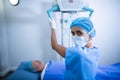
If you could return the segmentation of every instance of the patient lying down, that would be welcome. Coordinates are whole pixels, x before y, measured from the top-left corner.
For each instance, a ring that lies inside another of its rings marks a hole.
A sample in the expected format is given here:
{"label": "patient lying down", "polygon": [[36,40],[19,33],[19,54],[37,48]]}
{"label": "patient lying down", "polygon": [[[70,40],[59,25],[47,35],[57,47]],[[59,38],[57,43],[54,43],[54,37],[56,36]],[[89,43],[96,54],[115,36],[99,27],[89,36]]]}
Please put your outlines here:
{"label": "patient lying down", "polygon": [[[45,64],[38,60],[36,60],[32,61],[24,62],[24,65],[22,62],[21,64],[16,71],[21,70],[29,71],[30,72],[34,73],[38,72],[36,73],[40,74],[40,76],[41,80],[64,80],[64,74],[66,70],[65,63],[65,61],[50,61],[46,64]],[[112,65],[106,66],[103,65],[102,67],[102,65],[98,67],[97,73],[95,79],[96,80],[108,80],[106,79],[115,80],[120,80],[120,76],[119,78],[120,72],[120,62],[117,63]],[[16,78],[17,79],[13,79],[15,76],[6,80],[19,80]],[[37,80],[35,79],[27,79],[21,78],[21,80]],[[17,76],[18,77],[22,74],[18,75]],[[24,77],[26,76],[21,76]],[[22,68],[21,66],[22,64]]]}
{"label": "patient lying down", "polygon": [[55,79],[59,80],[63,80],[64,78],[64,73],[66,69],[65,66],[65,62],[63,61],[50,61],[46,64],[45,64],[38,60],[33,60],[35,61],[30,61],[26,63],[26,70],[32,72],[39,72],[41,75],[41,80],[57,80]]}
{"label": "patient lying down", "polygon": [[41,72],[42,72],[45,67],[45,64],[40,61],[36,60],[32,61],[33,70],[34,69],[36,70],[34,71]]}

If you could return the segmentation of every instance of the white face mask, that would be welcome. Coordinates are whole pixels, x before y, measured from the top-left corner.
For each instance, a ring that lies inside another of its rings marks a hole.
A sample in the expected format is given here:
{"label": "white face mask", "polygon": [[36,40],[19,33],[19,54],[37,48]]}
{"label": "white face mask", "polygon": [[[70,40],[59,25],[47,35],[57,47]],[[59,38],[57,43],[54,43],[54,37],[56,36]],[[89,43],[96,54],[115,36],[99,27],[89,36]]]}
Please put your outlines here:
{"label": "white face mask", "polygon": [[[75,44],[75,46],[84,47],[87,45],[88,41],[87,42],[87,37],[85,36],[72,36],[72,38]],[[87,34],[91,34],[94,30],[94,27],[93,29]]]}
{"label": "white face mask", "polygon": [[88,44],[86,43],[88,43],[86,38],[88,37],[85,36],[72,36],[72,38],[75,44],[75,46],[84,47]]}

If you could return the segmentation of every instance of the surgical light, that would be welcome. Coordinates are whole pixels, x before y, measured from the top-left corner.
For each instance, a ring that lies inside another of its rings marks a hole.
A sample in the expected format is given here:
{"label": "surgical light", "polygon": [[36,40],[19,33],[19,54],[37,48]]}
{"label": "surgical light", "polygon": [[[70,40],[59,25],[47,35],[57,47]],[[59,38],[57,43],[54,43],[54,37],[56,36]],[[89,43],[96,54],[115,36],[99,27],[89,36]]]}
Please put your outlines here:
{"label": "surgical light", "polygon": [[59,6],[61,11],[81,11],[84,5],[84,0],[57,0]]}
{"label": "surgical light", "polygon": [[15,6],[16,5],[19,3],[19,0],[10,0],[10,3]]}
{"label": "surgical light", "polygon": [[75,14],[77,12],[84,12],[89,11],[90,13],[89,12],[89,17],[91,17],[94,11],[93,9],[89,8],[88,4],[88,0],[53,0],[54,4],[53,2],[54,6],[53,7],[47,10],[47,12],[49,19],[52,19],[52,17],[51,13],[54,12],[59,12],[66,13]]}

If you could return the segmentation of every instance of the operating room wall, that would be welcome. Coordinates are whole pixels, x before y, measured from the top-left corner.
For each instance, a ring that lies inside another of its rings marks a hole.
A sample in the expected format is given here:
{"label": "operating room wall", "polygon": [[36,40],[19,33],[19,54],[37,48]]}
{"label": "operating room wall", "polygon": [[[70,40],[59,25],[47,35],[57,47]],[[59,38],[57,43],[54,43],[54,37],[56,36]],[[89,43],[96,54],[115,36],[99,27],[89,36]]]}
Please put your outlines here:
{"label": "operating room wall", "polygon": [[0,76],[5,74],[5,72],[6,74],[9,66],[8,58],[9,60],[8,56],[8,52],[7,39],[6,29],[5,22],[4,8],[3,5],[4,7],[3,2],[4,1],[0,0]]}
{"label": "operating room wall", "polygon": [[4,2],[5,11],[6,29],[7,33],[8,49],[9,61],[10,67],[17,67],[20,63],[20,62],[24,61],[35,60],[41,60],[46,63],[47,62],[50,60],[58,60],[58,55],[52,50],[51,45],[50,35],[51,30],[49,25],[47,15],[46,13],[47,9],[51,7],[51,5],[50,1],[32,0],[20,0],[20,2],[18,6],[14,6],[10,5],[9,0],[3,0]]}
{"label": "operating room wall", "polygon": [[96,45],[99,49],[100,53],[100,64],[111,64],[117,62],[119,62],[120,60],[120,0],[90,0],[90,7],[91,7],[95,10],[92,18],[95,28],[97,32],[96,37],[94,41]]}

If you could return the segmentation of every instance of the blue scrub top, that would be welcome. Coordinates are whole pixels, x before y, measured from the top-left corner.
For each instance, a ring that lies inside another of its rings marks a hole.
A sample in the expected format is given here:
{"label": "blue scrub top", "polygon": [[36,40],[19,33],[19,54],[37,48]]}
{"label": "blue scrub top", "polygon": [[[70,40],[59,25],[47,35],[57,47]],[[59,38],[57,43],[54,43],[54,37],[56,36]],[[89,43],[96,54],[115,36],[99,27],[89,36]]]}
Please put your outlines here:
{"label": "blue scrub top", "polygon": [[85,48],[77,47],[70,47],[72,48],[68,48],[66,49],[65,62],[66,70],[64,80],[95,80],[96,71],[97,69],[97,65],[98,61],[99,53],[98,49],[94,47],[95,48],[87,48],[83,47]]}

